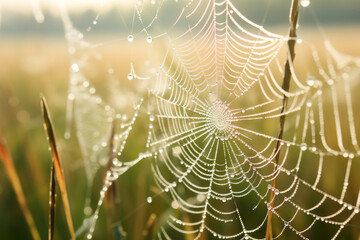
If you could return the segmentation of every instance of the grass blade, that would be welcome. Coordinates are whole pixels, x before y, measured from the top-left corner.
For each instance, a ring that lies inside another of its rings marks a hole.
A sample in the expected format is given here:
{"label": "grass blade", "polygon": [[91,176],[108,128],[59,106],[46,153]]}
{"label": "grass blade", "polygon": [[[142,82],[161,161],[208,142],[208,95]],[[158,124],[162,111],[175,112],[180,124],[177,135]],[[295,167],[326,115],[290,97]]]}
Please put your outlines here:
{"label": "grass blade", "polygon": [[0,135],[0,157],[2,160],[5,167],[5,169],[10,180],[12,186],[16,194],[17,199],[24,215],[28,225],[29,226],[32,237],[35,240],[40,240],[40,236],[37,229],[34,221],[30,211],[27,205],[25,197],[21,186],[20,181],[12,160],[8,152],[4,142],[1,138],[1,133]]}
{"label": "grass blade", "polygon": [[152,240],[153,238],[154,232],[155,230],[156,216],[155,214],[151,214],[149,218],[147,223],[146,228],[143,232],[143,240]]}
{"label": "grass blade", "polygon": [[[295,48],[297,33],[297,26],[299,18],[299,0],[292,0],[289,19],[290,24],[288,46],[288,53],[289,55],[285,65],[282,88],[284,91],[289,92],[290,82],[292,75],[291,71],[291,67],[290,67],[294,60],[295,56]],[[274,152],[276,154],[275,159],[275,164],[277,165],[279,164],[280,150],[280,141],[283,137],[285,126],[286,114],[280,117],[280,131],[278,136],[278,140],[275,147]],[[273,212],[269,210],[267,220],[267,224],[265,236],[266,240],[272,240],[273,238],[272,223],[271,219],[272,219]],[[282,106],[281,113],[285,112],[287,107],[288,99],[286,95],[283,95],[283,102]],[[275,192],[271,190],[269,203],[272,210],[275,200]],[[277,179],[276,177],[273,181],[272,187],[275,188]]]}
{"label": "grass blade", "polygon": [[56,174],[56,178],[60,188],[64,209],[69,230],[72,239],[75,240],[75,232],[73,226],[70,208],[66,187],[63,171],[58,150],[57,148],[55,134],[53,130],[52,124],[47,105],[45,97],[41,95],[41,106],[43,115],[44,123],[44,127],[47,134],[48,140],[50,147],[52,158],[52,163]]}
{"label": "grass blade", "polygon": [[55,174],[55,170],[54,165],[53,163],[51,167],[50,184],[50,190],[49,213],[49,227],[48,238],[49,240],[53,240],[54,238],[55,217],[56,197],[56,189]]}

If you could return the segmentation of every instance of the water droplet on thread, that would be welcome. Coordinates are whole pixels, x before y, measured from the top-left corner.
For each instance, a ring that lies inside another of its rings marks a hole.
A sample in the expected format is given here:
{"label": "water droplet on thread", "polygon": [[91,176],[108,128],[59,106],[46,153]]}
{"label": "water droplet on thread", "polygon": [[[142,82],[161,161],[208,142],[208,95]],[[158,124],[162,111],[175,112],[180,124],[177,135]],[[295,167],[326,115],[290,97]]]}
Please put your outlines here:
{"label": "water droplet on thread", "polygon": [[176,146],[172,148],[172,153],[175,157],[179,157],[180,153],[181,155],[182,150],[180,146]]}
{"label": "water droplet on thread", "polygon": [[133,80],[134,77],[132,73],[129,73],[127,76],[128,80]]}
{"label": "water droplet on thread", "polygon": [[73,72],[79,72],[79,70],[80,70],[78,65],[75,63],[71,65],[71,68]]}
{"label": "water droplet on thread", "polygon": [[307,144],[305,143],[301,143],[300,145],[300,149],[303,151],[305,151],[307,148]]}
{"label": "water droplet on thread", "polygon": [[134,40],[134,36],[133,35],[129,35],[128,37],[128,41],[131,42],[135,41]]}
{"label": "water droplet on thread", "polygon": [[147,197],[147,202],[150,203],[152,202],[152,197]]}
{"label": "water droplet on thread", "polygon": [[153,40],[151,36],[148,36],[146,40],[148,43],[152,43]]}
{"label": "water droplet on thread", "polygon": [[301,3],[300,3],[302,7],[308,7],[310,4],[310,0],[301,0]]}
{"label": "water droplet on thread", "polygon": [[315,82],[314,79],[310,78],[308,78],[307,83],[308,86],[314,86]]}

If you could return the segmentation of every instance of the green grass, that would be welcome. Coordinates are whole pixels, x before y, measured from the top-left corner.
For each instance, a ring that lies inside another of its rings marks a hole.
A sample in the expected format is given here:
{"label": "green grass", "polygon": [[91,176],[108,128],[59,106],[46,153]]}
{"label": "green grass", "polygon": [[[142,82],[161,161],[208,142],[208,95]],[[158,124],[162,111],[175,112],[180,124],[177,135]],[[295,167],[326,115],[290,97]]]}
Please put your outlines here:
{"label": "green grass", "polygon": [[[39,97],[41,92],[47,98],[55,129],[60,154],[62,161],[75,230],[83,223],[83,208],[87,183],[83,164],[78,144],[74,136],[69,140],[63,140],[65,125],[65,111],[68,81],[69,59],[65,42],[58,39],[49,40],[37,39],[6,39],[0,41],[0,129],[6,141],[17,171],[31,212],[42,239],[46,239],[48,230],[48,206],[51,159],[43,126]],[[169,197],[161,195],[156,199],[150,209],[146,203],[146,196],[157,191],[149,183],[153,183],[149,168],[151,162],[143,162],[119,178],[117,186],[120,197],[119,220],[128,234],[129,239],[141,239],[152,211],[158,214],[155,224],[163,220],[160,213],[170,201]],[[30,239],[31,235],[22,212],[16,200],[16,196],[6,175],[4,166],[0,164],[0,227],[1,239]],[[357,40],[360,34],[357,27],[353,28],[336,29],[329,31],[329,36],[338,50],[346,53],[360,56],[360,46]],[[125,63],[127,59],[120,61],[122,54],[127,55],[126,49],[122,46],[112,45],[101,49],[104,63],[113,66],[119,72],[127,72],[129,68]],[[70,239],[62,204],[58,195],[55,231],[55,239]],[[123,156],[124,159],[134,159],[140,148],[138,141],[134,136],[143,132],[143,124],[137,124],[127,143],[128,147]],[[111,238],[111,234],[108,230],[112,223],[107,222],[105,207],[103,206],[95,232],[94,239],[101,239]],[[347,239],[358,239],[360,231],[360,218],[358,214],[347,228],[346,235]],[[92,76],[95,85],[100,85],[106,70],[106,65],[98,65]],[[95,177],[95,184],[92,196],[94,200],[98,198],[98,191],[101,185],[103,170]],[[316,44],[321,42],[320,36],[313,34],[312,30],[303,31],[303,37]],[[122,86],[129,87],[129,83],[124,76],[119,76]],[[296,60],[295,64],[301,65],[306,62],[306,58]],[[139,48],[136,56],[142,56],[143,49]],[[354,103],[360,102],[360,96],[357,95]],[[356,194],[358,189],[351,189]],[[145,120],[140,116],[141,122]],[[97,201],[92,204],[93,208]],[[302,31],[298,34],[302,36]]]}

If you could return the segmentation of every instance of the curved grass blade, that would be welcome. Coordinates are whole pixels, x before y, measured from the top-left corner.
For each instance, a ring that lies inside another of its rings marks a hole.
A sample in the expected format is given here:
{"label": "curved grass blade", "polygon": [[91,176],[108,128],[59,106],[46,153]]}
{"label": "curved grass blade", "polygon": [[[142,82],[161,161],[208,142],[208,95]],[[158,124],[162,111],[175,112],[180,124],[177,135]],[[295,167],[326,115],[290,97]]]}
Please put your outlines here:
{"label": "curved grass blade", "polygon": [[57,149],[55,134],[53,130],[52,124],[47,105],[45,97],[41,95],[41,106],[43,115],[44,123],[44,127],[47,134],[48,140],[50,147],[52,158],[52,163],[56,174],[56,178],[60,188],[64,209],[69,230],[72,239],[75,240],[75,232],[73,226],[70,208],[66,187],[63,171],[58,150]]}
{"label": "curved grass blade", "polygon": [[28,225],[29,225],[30,231],[33,239],[36,240],[40,240],[40,236],[30,211],[27,205],[25,197],[21,186],[20,181],[12,160],[3,140],[2,141],[1,134],[0,135],[0,157],[2,160],[4,165],[11,184],[16,194],[17,199],[24,215]]}
{"label": "curved grass blade", "polygon": [[49,196],[50,194],[49,209],[49,227],[48,238],[49,240],[53,240],[54,238],[55,217],[56,197],[56,189],[55,174],[55,170],[54,165],[53,163],[51,167],[50,186],[50,191]]}
{"label": "curved grass blade", "polygon": [[[300,4],[299,0],[292,0],[289,19],[290,24],[288,46],[288,54],[289,56],[285,64],[284,74],[282,87],[284,91],[288,92],[290,87],[290,81],[292,77],[291,68],[291,64],[293,63],[295,56],[295,48],[297,33],[297,27],[299,19],[299,8]],[[277,166],[279,162],[280,152],[280,141],[283,137],[284,130],[286,117],[286,113],[280,117],[280,131],[278,137],[279,140],[277,142],[274,151],[276,153],[275,160]],[[272,221],[271,222],[273,212],[270,210],[267,219],[267,224],[265,236],[266,240],[273,240]],[[283,102],[282,106],[281,113],[285,112],[287,107],[288,99],[285,94],[283,97]],[[272,210],[275,200],[275,194],[273,190],[270,195],[270,206]],[[273,181],[272,187],[275,188],[277,179],[276,177]]]}

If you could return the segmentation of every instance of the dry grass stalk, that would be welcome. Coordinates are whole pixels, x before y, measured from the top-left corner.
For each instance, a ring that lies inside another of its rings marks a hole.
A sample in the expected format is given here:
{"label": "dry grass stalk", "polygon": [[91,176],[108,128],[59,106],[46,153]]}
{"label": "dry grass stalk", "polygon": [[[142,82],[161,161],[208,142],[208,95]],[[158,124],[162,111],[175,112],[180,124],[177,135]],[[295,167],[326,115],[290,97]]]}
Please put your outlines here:
{"label": "dry grass stalk", "polygon": [[[289,19],[290,23],[289,35],[288,46],[288,52],[289,56],[286,62],[284,72],[283,83],[282,87],[284,91],[288,92],[290,87],[290,82],[292,74],[290,68],[293,61],[295,57],[295,46],[297,34],[296,31],[299,18],[299,0],[292,0],[292,2]],[[278,164],[280,155],[280,141],[283,137],[286,116],[285,114],[280,116],[280,130],[278,138],[279,139],[276,144],[274,151],[276,154],[275,159],[275,163]],[[271,220],[272,216],[272,211],[269,211],[267,221],[266,235],[266,239],[269,240],[273,239],[272,226]],[[281,113],[285,112],[287,107],[288,99],[285,94],[283,97],[283,102],[282,106]],[[275,196],[274,191],[271,191],[270,202],[271,210],[274,204],[274,200]],[[273,182],[272,187],[275,188],[276,184],[276,177]]]}
{"label": "dry grass stalk", "polygon": [[64,209],[69,230],[72,239],[75,240],[75,234],[73,226],[70,208],[66,187],[63,171],[58,150],[57,148],[55,134],[53,130],[52,124],[47,105],[46,100],[42,95],[41,98],[41,106],[43,115],[44,123],[44,127],[47,134],[49,144],[52,157],[52,164],[56,174],[56,178],[60,188]]}
{"label": "dry grass stalk", "polygon": [[53,240],[54,238],[55,219],[56,195],[56,189],[55,174],[55,170],[54,165],[53,163],[51,167],[50,184],[50,191],[49,196],[50,194],[49,209],[49,225],[48,238],[49,240]]}
{"label": "dry grass stalk", "polygon": [[4,142],[1,137],[1,132],[0,134],[0,157],[2,160],[5,167],[5,170],[10,180],[10,182],[16,194],[17,199],[24,215],[28,225],[29,225],[30,231],[33,239],[36,240],[40,240],[40,236],[30,211],[27,205],[24,193],[21,186],[20,181],[12,160]]}
{"label": "dry grass stalk", "polygon": [[[113,219],[118,220],[117,215],[119,210],[116,202],[117,196],[116,184],[111,184],[108,189],[106,193],[106,199],[105,203],[107,216],[108,228],[108,232],[111,233],[112,231],[111,227],[114,221]],[[111,132],[109,140],[109,152],[108,154],[109,158],[108,163],[103,176],[103,181],[105,185],[105,183],[106,175],[109,170],[110,172],[113,163],[112,162],[114,155],[113,149],[114,147],[114,140],[116,128],[116,120],[114,120],[113,119]]]}
{"label": "dry grass stalk", "polygon": [[155,214],[151,214],[148,220],[146,225],[146,229],[143,232],[143,240],[152,240],[153,238],[154,232],[155,230],[156,216]]}

